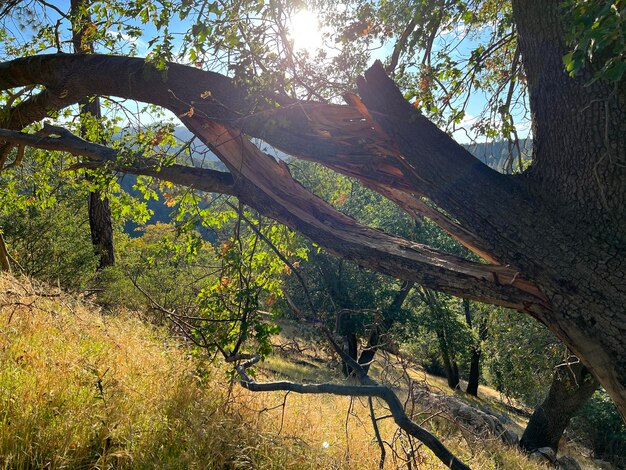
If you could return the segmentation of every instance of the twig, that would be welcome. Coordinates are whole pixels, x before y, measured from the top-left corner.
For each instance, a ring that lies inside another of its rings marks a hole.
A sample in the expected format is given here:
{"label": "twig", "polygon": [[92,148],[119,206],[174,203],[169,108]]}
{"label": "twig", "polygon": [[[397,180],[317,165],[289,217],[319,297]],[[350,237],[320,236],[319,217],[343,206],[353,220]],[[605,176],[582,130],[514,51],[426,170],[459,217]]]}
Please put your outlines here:
{"label": "twig", "polygon": [[451,453],[436,437],[414,422],[407,416],[397,395],[388,387],[379,384],[368,378],[375,385],[350,385],[330,383],[312,384],[295,383],[288,381],[281,381],[257,383],[247,374],[246,369],[260,361],[260,356],[256,357],[234,367],[242,379],[239,383],[246,389],[259,392],[278,391],[290,391],[303,394],[330,394],[342,396],[365,397],[377,397],[386,402],[397,425],[409,435],[414,436],[422,442],[445,464],[453,470],[469,470],[469,467],[462,462]]}
{"label": "twig", "polygon": [[372,398],[368,396],[368,401],[370,413],[370,416],[374,431],[376,439],[380,448],[380,452],[379,469],[381,470],[384,468],[384,464],[386,455],[386,451],[384,445],[384,443],[381,437],[375,412]]}

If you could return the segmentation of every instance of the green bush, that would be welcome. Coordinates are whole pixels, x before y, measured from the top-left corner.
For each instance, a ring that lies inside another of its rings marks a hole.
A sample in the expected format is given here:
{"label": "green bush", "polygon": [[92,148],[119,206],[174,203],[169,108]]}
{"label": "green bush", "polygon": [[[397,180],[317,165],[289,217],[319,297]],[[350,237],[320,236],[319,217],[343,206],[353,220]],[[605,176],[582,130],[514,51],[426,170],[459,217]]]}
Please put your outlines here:
{"label": "green bush", "polygon": [[61,202],[51,207],[30,206],[0,217],[0,225],[3,229],[9,252],[20,269],[29,275],[66,289],[74,290],[84,288],[90,281],[95,273],[97,258],[91,243],[87,210],[87,203],[79,204],[76,200]]}
{"label": "green bush", "polygon": [[581,439],[583,444],[593,449],[595,456],[611,462],[618,468],[626,468],[626,426],[622,420],[615,406],[605,391],[602,389],[595,392],[593,396],[585,405],[578,415],[572,419],[569,430],[573,437]]}
{"label": "green bush", "polygon": [[160,223],[143,227],[143,233],[140,237],[132,238],[122,233],[116,234],[116,242],[117,258],[115,266],[103,270],[99,277],[99,287],[98,302],[109,307],[125,307],[130,309],[144,311],[151,308],[155,315],[161,316],[153,302],[168,310],[184,310],[195,307],[197,296],[201,289],[215,278],[215,250],[209,243],[205,242],[195,233],[178,234],[172,225]]}

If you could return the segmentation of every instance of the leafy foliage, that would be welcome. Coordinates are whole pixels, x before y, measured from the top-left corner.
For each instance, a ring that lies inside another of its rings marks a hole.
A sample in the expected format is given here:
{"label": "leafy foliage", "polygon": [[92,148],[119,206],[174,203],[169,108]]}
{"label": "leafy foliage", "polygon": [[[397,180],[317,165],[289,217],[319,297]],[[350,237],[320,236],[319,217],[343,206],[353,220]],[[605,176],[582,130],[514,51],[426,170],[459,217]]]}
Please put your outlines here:
{"label": "leafy foliage", "polygon": [[143,235],[132,238],[125,234],[117,232],[116,239],[119,259],[115,266],[106,269],[100,276],[100,284],[103,289],[99,296],[99,302],[110,307],[125,307],[133,309],[151,311],[154,322],[161,323],[167,320],[157,306],[167,310],[188,308],[212,274],[211,265],[215,263],[214,252],[209,244],[201,240],[197,233],[177,234],[175,227],[169,224],[158,223],[143,227]]}
{"label": "leafy foliage", "polygon": [[508,396],[520,399],[529,406],[536,406],[543,400],[552,379],[554,366],[560,363],[565,358],[567,353],[564,347],[546,328],[517,312],[498,309],[497,314],[491,316],[489,324],[489,337],[485,345],[486,349],[486,356],[487,376],[490,383],[498,390]]}
{"label": "leafy foliage", "polygon": [[469,356],[474,339],[474,335],[464,319],[460,300],[452,297],[434,293],[421,291],[419,296],[413,296],[410,303],[412,315],[402,331],[403,339],[407,349],[429,373],[446,377],[450,374],[455,373],[454,368],[460,365],[462,370],[468,370]]}
{"label": "leafy foliage", "polygon": [[[267,246],[266,241],[278,249],[284,257],[296,260],[306,257],[306,249],[299,246],[292,233],[285,228],[272,224],[264,226],[262,219],[257,220],[251,213],[245,213],[241,207],[238,213],[231,213],[236,218],[232,236],[221,242],[218,255],[220,262],[219,276],[198,294],[199,315],[207,321],[201,320],[192,332],[208,349],[217,348],[225,357],[238,356],[250,338],[257,344],[254,353],[264,357],[271,352],[270,336],[279,332],[278,327],[269,321],[268,315],[260,310],[264,304],[271,308],[282,295],[282,278],[290,272],[290,268]],[[243,226],[244,221],[256,229],[253,231]]]}
{"label": "leafy foliage", "polygon": [[626,2],[619,0],[608,0],[597,2],[575,1],[571,0],[565,3],[570,22],[570,40],[574,49],[564,57],[565,66],[572,76],[580,73],[587,64],[592,66],[594,80],[601,79],[616,83],[622,81],[626,72]]}
{"label": "leafy foliage", "polygon": [[608,395],[604,390],[598,390],[573,419],[570,428],[571,432],[586,445],[593,449],[597,457],[611,461],[618,469],[626,465],[626,426]]}
{"label": "leafy foliage", "polygon": [[67,289],[79,289],[88,285],[93,276],[97,262],[89,236],[86,208],[85,204],[79,205],[74,201],[64,201],[47,208],[33,206],[12,212],[0,217],[0,226],[4,227],[4,233],[9,249],[17,268],[22,270],[27,274],[54,284],[58,284]]}

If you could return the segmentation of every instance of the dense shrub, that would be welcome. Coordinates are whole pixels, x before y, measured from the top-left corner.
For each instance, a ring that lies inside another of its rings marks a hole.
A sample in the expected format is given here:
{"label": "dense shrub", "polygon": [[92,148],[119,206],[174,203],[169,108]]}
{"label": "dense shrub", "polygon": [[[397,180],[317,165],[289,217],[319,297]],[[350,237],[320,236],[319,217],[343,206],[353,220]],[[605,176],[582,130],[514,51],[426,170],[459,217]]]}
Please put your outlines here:
{"label": "dense shrub", "polygon": [[17,265],[16,267],[29,275],[53,284],[58,284],[67,289],[79,289],[85,287],[93,277],[97,263],[97,258],[91,243],[86,200],[82,205],[76,200],[57,203],[52,207],[31,206],[15,211],[0,218],[0,225],[3,229],[9,251]]}
{"label": "dense shrub", "polygon": [[570,425],[570,435],[581,440],[584,445],[592,449],[596,457],[612,462],[618,468],[626,468],[626,427],[617,410],[606,392],[602,389],[596,392],[592,398],[588,401],[578,415],[573,418]]}

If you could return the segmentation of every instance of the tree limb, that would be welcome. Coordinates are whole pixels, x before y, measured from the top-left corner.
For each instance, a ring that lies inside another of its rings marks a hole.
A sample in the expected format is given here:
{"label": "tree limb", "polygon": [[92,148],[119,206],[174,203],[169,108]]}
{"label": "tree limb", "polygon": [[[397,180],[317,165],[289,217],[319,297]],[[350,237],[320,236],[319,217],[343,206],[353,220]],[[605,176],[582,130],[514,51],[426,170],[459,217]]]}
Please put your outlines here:
{"label": "tree limb", "polygon": [[264,154],[242,136],[218,125],[188,118],[190,128],[199,133],[230,166],[239,170],[235,177],[227,173],[178,165],[156,169],[157,162],[148,160],[139,165],[118,163],[117,151],[100,145],[87,142],[63,129],[47,125],[44,132],[60,137],[45,137],[0,129],[0,139],[51,150],[63,150],[88,157],[96,161],[111,162],[111,168],[123,172],[152,176],[205,191],[235,195],[246,204],[302,233],[331,251],[369,268],[456,295],[478,300],[482,299],[513,308],[541,311],[545,305],[539,291],[509,268],[502,266],[490,266],[469,261],[463,258],[439,252],[426,246],[410,242],[367,227],[340,213],[327,203],[310,193],[291,177],[285,165]]}
{"label": "tree limb", "polygon": [[[416,211],[428,217],[436,214],[442,227],[472,250],[489,261],[499,259],[493,246],[485,243],[475,230],[466,225],[462,227],[418,202],[410,202],[414,195],[426,195],[432,199],[433,183],[429,181],[429,168],[409,165],[392,140],[372,118],[363,104],[355,97],[348,98],[350,106],[307,102],[298,102],[277,108],[259,106],[255,107],[246,101],[246,90],[236,87],[224,76],[176,64],[169,64],[167,70],[162,71],[141,59],[124,57],[92,55],[86,57],[64,54],[33,56],[0,64],[0,89],[37,84],[44,85],[59,96],[78,95],[109,95],[151,103],[165,107],[180,116],[193,109],[194,116],[240,128],[245,134],[260,138],[292,155],[321,163],[345,175],[357,178],[370,188],[384,194],[413,215]],[[475,180],[477,169],[489,173],[486,166],[456,145],[452,150],[466,154],[463,167],[459,171],[470,170],[462,178],[467,181]],[[489,186],[502,176],[490,171],[488,179],[480,178],[480,184]],[[445,210],[452,213],[444,198],[436,202]],[[486,205],[483,198],[472,210]],[[448,178],[443,172],[437,172],[440,178]]]}
{"label": "tree limb", "polygon": [[246,372],[246,368],[259,361],[257,356],[256,361],[253,359],[235,367],[242,379],[239,383],[246,389],[257,392],[282,391],[289,391],[302,394],[330,394],[342,396],[375,397],[379,398],[385,402],[389,408],[395,422],[398,426],[410,435],[415,437],[425,444],[445,465],[455,470],[469,470],[469,467],[462,462],[451,453],[436,437],[414,422],[408,417],[401,402],[397,396],[389,387],[380,385],[373,381],[371,385],[350,385],[330,383],[312,384],[306,384],[283,381],[261,383],[255,382]]}
{"label": "tree limb", "polygon": [[39,134],[31,134],[4,129],[0,129],[0,140],[47,150],[62,151],[87,158],[91,161],[75,165],[69,169],[76,169],[81,168],[92,163],[99,167],[106,165],[110,169],[122,172],[155,177],[166,180],[179,185],[192,187],[209,192],[213,192],[230,195],[235,195],[233,176],[228,173],[207,169],[197,168],[176,164],[161,168],[160,162],[155,159],[144,158],[135,162],[126,162],[119,156],[119,151],[102,145],[89,142],[60,127],[44,124],[43,128]]}

